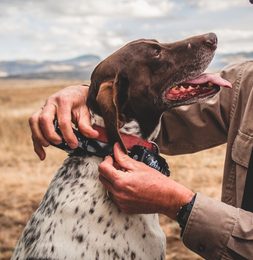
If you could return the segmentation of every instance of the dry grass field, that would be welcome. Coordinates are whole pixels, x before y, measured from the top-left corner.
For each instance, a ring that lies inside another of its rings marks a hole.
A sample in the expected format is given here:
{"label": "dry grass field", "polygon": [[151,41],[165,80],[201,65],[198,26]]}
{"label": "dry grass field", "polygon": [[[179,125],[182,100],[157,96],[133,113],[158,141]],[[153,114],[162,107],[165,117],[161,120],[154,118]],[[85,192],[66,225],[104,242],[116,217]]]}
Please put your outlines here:
{"label": "dry grass field", "polygon": [[[44,81],[41,80],[33,81],[0,80],[0,85],[0,259],[9,259],[16,242],[26,222],[31,214],[36,208],[56,170],[59,167],[66,156],[66,154],[54,148],[47,148],[47,159],[43,162],[39,161],[33,151],[27,120],[30,115],[40,107],[47,96],[65,86],[75,83],[76,82]],[[172,177],[191,188],[195,191],[199,191],[216,198],[220,198],[220,191],[225,145],[196,154],[180,156],[168,157],[169,164],[172,172]],[[180,241],[178,224],[161,215],[161,223],[167,236],[167,259],[176,259],[180,260],[189,259],[193,260],[201,258],[187,250]]]}

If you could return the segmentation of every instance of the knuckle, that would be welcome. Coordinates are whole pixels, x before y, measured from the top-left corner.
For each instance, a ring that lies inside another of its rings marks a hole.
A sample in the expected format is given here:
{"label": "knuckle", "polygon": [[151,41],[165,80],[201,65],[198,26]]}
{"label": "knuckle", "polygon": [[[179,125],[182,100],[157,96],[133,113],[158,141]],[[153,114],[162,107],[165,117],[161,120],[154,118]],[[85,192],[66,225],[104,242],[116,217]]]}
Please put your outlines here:
{"label": "knuckle", "polygon": [[39,120],[40,124],[43,124],[44,125],[50,120],[48,114],[44,113],[39,116]]}
{"label": "knuckle", "polygon": [[98,169],[100,173],[100,175],[98,176],[102,177],[101,172],[103,172],[105,164],[104,160],[103,162],[102,162],[98,165]]}
{"label": "knuckle", "polygon": [[70,123],[66,117],[62,117],[64,118],[58,119],[58,123],[59,125],[62,130],[66,130],[68,127],[69,123]]}
{"label": "knuckle", "polygon": [[129,157],[125,154],[123,155],[119,158],[120,163],[121,162],[124,162],[129,161]]}
{"label": "knuckle", "polygon": [[33,126],[34,124],[37,120],[37,114],[35,113],[29,117],[28,122],[30,126]]}
{"label": "knuckle", "polygon": [[125,181],[120,178],[119,178],[115,180],[115,187],[119,190],[123,190],[125,186]]}
{"label": "knuckle", "polygon": [[53,99],[54,101],[54,93],[53,95],[48,97],[45,101],[45,105],[48,105]]}
{"label": "knuckle", "polygon": [[67,104],[69,100],[67,96],[63,95],[58,95],[60,96],[56,96],[55,99],[58,104],[63,106]]}
{"label": "knuckle", "polygon": [[51,141],[58,141],[58,139],[55,135],[55,134],[49,131],[47,134],[46,138]]}
{"label": "knuckle", "polygon": [[49,146],[49,143],[45,140],[41,138],[38,136],[36,136],[32,135],[32,139],[34,147],[35,149],[36,147],[37,151],[40,146],[42,149],[42,146],[47,147]]}

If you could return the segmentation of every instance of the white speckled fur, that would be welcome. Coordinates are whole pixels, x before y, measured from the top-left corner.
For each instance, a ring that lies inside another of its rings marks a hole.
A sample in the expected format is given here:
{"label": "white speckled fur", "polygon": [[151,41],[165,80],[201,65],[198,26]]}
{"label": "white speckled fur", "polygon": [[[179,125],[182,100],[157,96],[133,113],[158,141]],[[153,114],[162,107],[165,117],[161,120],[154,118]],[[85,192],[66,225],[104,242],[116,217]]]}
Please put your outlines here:
{"label": "white speckled fur", "polygon": [[[98,259],[104,260],[119,259],[141,259],[146,260],[165,259],[166,238],[160,227],[157,214],[133,215],[129,215],[121,213],[106,195],[105,190],[98,178],[98,165],[102,159],[94,156],[90,157],[71,157],[65,160],[63,166],[59,169],[51,183],[39,207],[26,226],[13,254],[12,259],[66,259],[70,260],[79,259],[85,259],[89,260]],[[140,131],[136,121],[124,126],[121,131],[139,135]],[[100,125],[102,124],[98,117],[94,117],[92,121]]]}

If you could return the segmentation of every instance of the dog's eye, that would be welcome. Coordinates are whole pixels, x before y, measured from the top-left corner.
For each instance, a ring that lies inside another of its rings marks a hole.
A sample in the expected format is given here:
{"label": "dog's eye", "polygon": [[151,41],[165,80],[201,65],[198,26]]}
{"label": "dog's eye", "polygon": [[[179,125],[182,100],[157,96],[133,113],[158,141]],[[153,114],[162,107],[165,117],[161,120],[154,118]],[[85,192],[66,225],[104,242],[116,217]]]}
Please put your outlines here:
{"label": "dog's eye", "polygon": [[155,58],[160,58],[161,54],[161,50],[160,46],[155,46],[152,51],[152,56]]}

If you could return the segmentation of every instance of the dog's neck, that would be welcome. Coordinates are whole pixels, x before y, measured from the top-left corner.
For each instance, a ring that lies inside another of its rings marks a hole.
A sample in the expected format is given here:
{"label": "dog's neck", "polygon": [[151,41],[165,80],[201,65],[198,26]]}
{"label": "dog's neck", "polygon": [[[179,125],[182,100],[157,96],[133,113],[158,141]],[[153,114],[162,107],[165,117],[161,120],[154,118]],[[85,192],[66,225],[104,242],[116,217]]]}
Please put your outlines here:
{"label": "dog's neck", "polygon": [[[141,134],[141,129],[138,122],[134,119],[126,123],[119,129],[120,133],[124,133],[125,134],[139,137],[143,137],[142,132]],[[98,115],[91,111],[90,110],[91,120],[91,124],[94,125],[94,124],[103,127],[105,127],[104,121],[102,117]],[[157,137],[159,133],[160,129],[160,121],[159,119],[159,124],[155,127],[154,131],[150,134],[146,140],[151,141],[155,140]]]}

